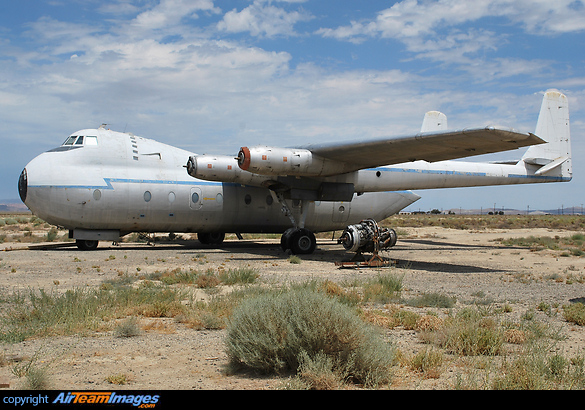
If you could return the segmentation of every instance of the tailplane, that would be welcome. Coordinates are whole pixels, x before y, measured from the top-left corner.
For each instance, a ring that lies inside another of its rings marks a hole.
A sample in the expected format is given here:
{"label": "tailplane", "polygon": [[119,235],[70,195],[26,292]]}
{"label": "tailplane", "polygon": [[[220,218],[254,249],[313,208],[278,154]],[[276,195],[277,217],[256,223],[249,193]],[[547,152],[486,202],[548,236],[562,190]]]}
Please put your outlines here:
{"label": "tailplane", "polygon": [[542,175],[560,177],[564,179],[570,180],[572,176],[570,133],[568,100],[566,96],[558,91],[554,90],[548,90],[545,94],[543,99],[539,116],[535,131],[535,135],[546,141],[547,143],[530,147],[522,158],[522,161],[526,164],[535,167],[534,174],[539,176]]}

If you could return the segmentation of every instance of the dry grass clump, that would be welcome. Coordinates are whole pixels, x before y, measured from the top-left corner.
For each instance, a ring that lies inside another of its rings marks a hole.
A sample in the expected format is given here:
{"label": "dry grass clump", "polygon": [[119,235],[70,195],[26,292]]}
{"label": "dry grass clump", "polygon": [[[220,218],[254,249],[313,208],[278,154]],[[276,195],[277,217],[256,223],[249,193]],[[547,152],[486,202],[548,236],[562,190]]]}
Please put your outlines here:
{"label": "dry grass clump", "polygon": [[31,368],[27,372],[24,377],[24,381],[22,385],[22,389],[27,390],[46,390],[51,389],[52,385],[50,374],[47,367],[40,367],[36,366]]}
{"label": "dry grass clump", "polygon": [[443,325],[443,320],[436,316],[432,315],[425,315],[418,320],[416,324],[416,328],[418,331],[425,332],[436,331],[440,329]]}
{"label": "dry grass clump", "polygon": [[[437,320],[436,326],[429,326],[426,330],[421,332],[421,339],[428,343],[433,343],[450,353],[467,356],[488,355],[496,355],[500,354],[504,343],[504,330],[497,320],[489,317],[485,317],[476,309],[468,308],[464,308],[454,316],[446,318],[440,326]],[[431,319],[428,319],[430,324]]]}
{"label": "dry grass clump", "polygon": [[137,317],[131,317],[126,319],[121,322],[115,327],[114,332],[115,337],[122,338],[127,338],[137,336],[141,334],[141,332],[138,321]]}
{"label": "dry grass clump", "polygon": [[18,342],[30,337],[40,337],[58,335],[82,334],[89,331],[101,329],[105,323],[113,319],[128,316],[173,317],[187,308],[181,303],[186,297],[186,292],[157,285],[147,281],[135,287],[113,282],[104,283],[100,288],[75,288],[62,293],[55,291],[36,290],[18,291],[5,295],[2,299],[2,314],[0,318],[0,340],[11,343]]}
{"label": "dry grass clump", "polygon": [[504,362],[502,368],[489,387],[493,389],[506,390],[528,390],[561,389],[583,389],[585,385],[585,357],[577,356],[569,359],[558,353],[549,356],[541,346],[534,345],[510,362]]}
{"label": "dry grass clump", "polygon": [[129,384],[132,378],[130,375],[123,373],[117,373],[119,374],[114,374],[107,376],[104,380],[111,384],[118,385],[125,385]]}
{"label": "dry grass clump", "polygon": [[581,302],[568,305],[563,307],[563,315],[565,319],[569,322],[574,323],[581,326],[585,326],[585,306]]}
{"label": "dry grass clump", "polygon": [[192,269],[188,270],[184,270],[178,268],[161,272],[158,271],[147,276],[148,280],[157,280],[167,285],[182,284],[193,285],[200,288],[212,288],[223,284],[227,285],[242,284],[249,284],[254,283],[259,276],[257,269],[246,267],[236,268],[236,269],[223,270],[216,274],[211,268],[203,272],[201,271]]}
{"label": "dry grass clump", "polygon": [[537,237],[533,236],[517,238],[503,239],[498,240],[503,244],[509,246],[520,246],[527,247],[534,251],[538,251],[546,249],[558,251],[562,251],[561,256],[581,256],[585,254],[585,235],[579,233],[567,237],[563,237],[556,235],[555,237],[543,236]]}
{"label": "dry grass clump", "polygon": [[403,276],[398,276],[391,274],[380,274],[363,284],[363,301],[377,303],[386,304],[399,299],[403,288]]}
{"label": "dry grass clump", "polygon": [[436,378],[440,377],[440,369],[443,364],[444,358],[443,352],[435,349],[425,349],[418,352],[410,361],[410,365],[413,370],[423,373],[425,378]]}
{"label": "dry grass clump", "polygon": [[512,328],[510,329],[506,329],[504,332],[504,338],[505,342],[513,344],[523,344],[527,341],[527,337],[525,332],[521,330]]}
{"label": "dry grass clump", "polygon": [[390,369],[395,360],[395,349],[382,338],[375,328],[361,320],[354,310],[321,292],[317,292],[305,287],[295,287],[279,292],[273,292],[243,301],[234,312],[227,329],[226,348],[233,369],[244,368],[266,373],[294,372],[307,375],[308,369],[325,368],[342,380],[350,380],[370,386],[388,382],[390,377]]}

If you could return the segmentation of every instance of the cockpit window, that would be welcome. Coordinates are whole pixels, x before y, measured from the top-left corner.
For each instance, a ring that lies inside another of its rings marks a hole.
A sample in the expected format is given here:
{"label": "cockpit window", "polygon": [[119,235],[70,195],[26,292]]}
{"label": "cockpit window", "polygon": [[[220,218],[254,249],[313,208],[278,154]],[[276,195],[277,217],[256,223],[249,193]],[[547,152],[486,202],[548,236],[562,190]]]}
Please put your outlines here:
{"label": "cockpit window", "polygon": [[75,141],[77,138],[77,136],[69,136],[62,145],[73,145]]}
{"label": "cockpit window", "polygon": [[97,136],[86,136],[85,143],[85,145],[96,145],[98,144],[97,140]]}
{"label": "cockpit window", "polygon": [[97,138],[97,136],[69,136],[62,145],[65,146],[71,146],[73,145],[78,146],[87,145],[91,145],[95,146],[98,145]]}

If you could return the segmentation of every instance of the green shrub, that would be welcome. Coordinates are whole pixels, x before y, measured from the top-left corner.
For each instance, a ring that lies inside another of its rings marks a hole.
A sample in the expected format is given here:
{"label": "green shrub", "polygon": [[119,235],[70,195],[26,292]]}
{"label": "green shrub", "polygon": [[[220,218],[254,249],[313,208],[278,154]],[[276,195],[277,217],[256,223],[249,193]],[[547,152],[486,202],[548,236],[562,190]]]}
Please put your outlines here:
{"label": "green shrub", "polygon": [[575,303],[570,305],[562,307],[564,312],[563,315],[565,319],[569,322],[574,323],[581,326],[585,325],[585,306],[581,303]]}
{"label": "green shrub", "polygon": [[364,301],[368,301],[378,303],[388,303],[399,298],[403,287],[402,282],[403,276],[398,277],[392,274],[385,274],[383,275],[379,275],[364,284]]}
{"label": "green shrub", "polygon": [[450,308],[454,307],[456,302],[456,298],[445,295],[438,293],[435,292],[431,293],[426,293],[419,296],[415,298],[411,299],[406,302],[409,306],[422,307]]}
{"label": "green shrub", "polygon": [[312,357],[303,352],[300,358],[300,364],[297,378],[298,377],[304,388],[314,390],[332,390],[340,388],[344,379],[343,375],[335,371],[334,367],[334,363],[331,357],[322,353],[318,353]]}
{"label": "green shrub", "polygon": [[323,363],[323,355],[330,357],[332,371],[344,377],[369,386],[388,382],[390,375],[390,368],[395,360],[395,348],[386,342],[374,327],[362,321],[351,308],[327,296],[321,292],[315,292],[305,288],[293,288],[277,293],[270,293],[243,301],[235,310],[227,328],[226,349],[233,369],[243,367],[264,373],[297,372],[302,362],[307,363],[309,359]]}
{"label": "green shrub", "polygon": [[501,374],[495,377],[492,383],[492,389],[510,390],[579,389],[583,389],[585,381],[584,360],[582,355],[568,359],[558,353],[548,356],[548,346],[540,344],[535,344],[511,362],[503,364]]}
{"label": "green shrub", "polygon": [[300,264],[302,263],[302,259],[296,255],[291,255],[288,259],[289,263],[294,264]]}
{"label": "green shrub", "polygon": [[437,340],[439,345],[449,351],[457,354],[474,356],[477,355],[495,355],[500,354],[504,341],[504,332],[502,327],[493,319],[488,317],[484,317],[480,311],[470,308],[464,308],[455,317],[446,319],[442,328],[437,331]]}
{"label": "green shrub", "polygon": [[140,335],[141,331],[138,322],[137,318],[134,317],[130,317],[119,323],[114,330],[115,337],[122,338],[127,338],[136,336]]}
{"label": "green shrub", "polygon": [[411,366],[414,370],[419,371],[423,373],[430,373],[437,372],[437,369],[441,367],[443,363],[443,352],[431,349],[420,350],[412,359],[411,362]]}
{"label": "green shrub", "polygon": [[36,366],[29,369],[26,374],[24,382],[22,388],[25,390],[47,390],[51,388],[50,374],[49,373],[47,367],[36,367]]}
{"label": "green shrub", "polygon": [[47,241],[50,242],[54,241],[57,238],[58,232],[55,228],[51,228],[49,232],[47,233],[46,238]]}
{"label": "green shrub", "polygon": [[0,306],[0,341],[16,343],[31,337],[39,337],[55,335],[68,335],[98,329],[105,318],[139,315],[150,317],[173,317],[187,309],[181,302],[186,294],[178,289],[169,289],[154,285],[148,281],[135,288],[114,282],[103,283],[99,289],[85,288],[74,288],[63,293],[53,290],[48,292],[43,289],[20,291],[5,295]]}
{"label": "green shrub", "polygon": [[251,268],[245,268],[230,269],[226,272],[222,272],[218,275],[221,282],[227,285],[242,284],[247,284],[254,283],[259,276],[258,270]]}

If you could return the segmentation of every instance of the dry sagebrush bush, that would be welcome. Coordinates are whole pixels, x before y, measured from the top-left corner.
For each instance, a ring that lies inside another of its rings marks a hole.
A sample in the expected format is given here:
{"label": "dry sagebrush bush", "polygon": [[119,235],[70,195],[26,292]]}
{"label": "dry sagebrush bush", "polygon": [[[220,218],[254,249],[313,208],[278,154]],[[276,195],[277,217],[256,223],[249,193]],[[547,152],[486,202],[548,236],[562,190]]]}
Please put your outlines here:
{"label": "dry sagebrush bush", "polygon": [[395,363],[395,348],[383,339],[381,335],[373,326],[362,321],[354,310],[321,292],[317,292],[303,288],[294,288],[274,293],[274,292],[243,301],[234,312],[227,329],[226,347],[232,368],[244,367],[265,373],[277,373],[291,371],[299,371],[299,366],[309,358],[313,359],[324,355],[330,359],[332,370],[346,380],[352,380],[370,386],[388,382],[390,375],[390,367]]}

